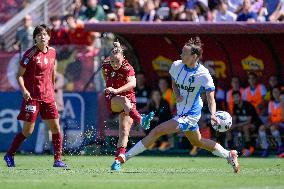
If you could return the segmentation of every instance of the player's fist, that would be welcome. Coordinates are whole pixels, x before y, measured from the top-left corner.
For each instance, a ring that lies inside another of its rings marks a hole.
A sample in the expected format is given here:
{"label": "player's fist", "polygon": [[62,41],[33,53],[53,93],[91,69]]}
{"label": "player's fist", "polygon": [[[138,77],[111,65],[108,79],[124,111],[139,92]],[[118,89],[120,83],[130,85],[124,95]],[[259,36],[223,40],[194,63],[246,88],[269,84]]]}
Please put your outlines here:
{"label": "player's fist", "polygon": [[118,94],[118,90],[111,87],[109,87],[105,89],[106,94],[107,93]]}
{"label": "player's fist", "polygon": [[176,102],[178,103],[183,101],[183,96],[180,95],[176,97]]}
{"label": "player's fist", "polygon": [[23,90],[23,97],[27,102],[27,100],[32,99],[30,94],[29,91],[25,90],[24,92]]}

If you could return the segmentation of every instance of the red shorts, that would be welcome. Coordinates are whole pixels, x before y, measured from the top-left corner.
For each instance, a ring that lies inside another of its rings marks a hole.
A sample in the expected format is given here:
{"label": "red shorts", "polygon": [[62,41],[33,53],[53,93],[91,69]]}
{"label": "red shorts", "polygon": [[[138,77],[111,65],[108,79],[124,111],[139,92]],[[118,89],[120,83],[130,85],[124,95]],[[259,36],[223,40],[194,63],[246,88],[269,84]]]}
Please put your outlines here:
{"label": "red shorts", "polygon": [[47,103],[43,101],[29,100],[27,101],[23,100],[20,112],[17,118],[19,120],[21,120],[29,122],[35,122],[39,112],[43,120],[51,119],[55,119],[59,118],[58,110],[57,109],[56,103],[55,101],[53,102]]}
{"label": "red shorts", "polygon": [[[109,112],[112,112],[111,105],[111,100],[114,96],[115,98],[115,95],[107,95],[105,96],[106,104],[107,108]],[[133,106],[131,107],[136,109],[136,100],[135,95],[133,96],[127,97],[130,101],[132,105]],[[118,112],[113,112],[116,113]]]}

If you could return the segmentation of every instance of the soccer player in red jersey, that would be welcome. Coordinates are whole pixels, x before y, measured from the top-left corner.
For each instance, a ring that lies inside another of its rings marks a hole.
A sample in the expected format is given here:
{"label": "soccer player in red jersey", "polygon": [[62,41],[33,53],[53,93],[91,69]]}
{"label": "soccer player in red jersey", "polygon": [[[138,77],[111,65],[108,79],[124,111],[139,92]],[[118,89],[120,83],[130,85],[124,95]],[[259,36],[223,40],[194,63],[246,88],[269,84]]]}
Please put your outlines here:
{"label": "soccer player in red jersey", "polygon": [[50,29],[44,24],[36,27],[33,32],[33,38],[35,42],[34,46],[25,52],[21,60],[17,76],[17,80],[21,89],[23,96],[23,100],[20,112],[18,116],[18,120],[23,120],[24,123],[22,131],[16,135],[8,151],[4,157],[8,167],[15,167],[14,156],[17,150],[22,143],[33,131],[38,113],[40,113],[42,119],[46,121],[52,133],[52,140],[54,152],[54,167],[68,167],[61,159],[62,149],[62,137],[60,133],[59,117],[57,107],[55,102],[54,85],[56,72],[55,68],[56,60],[56,52],[54,48],[48,46],[50,38]]}
{"label": "soccer player in red jersey", "polygon": [[112,170],[119,170],[121,162],[125,162],[125,155],[126,147],[128,142],[128,138],[130,130],[133,120],[145,129],[148,129],[150,126],[150,122],[153,118],[154,114],[155,113],[151,112],[147,115],[140,115],[136,108],[136,101],[134,89],[136,82],[135,73],[133,68],[123,56],[123,50],[119,42],[114,42],[114,46],[109,57],[104,60],[102,67],[102,71],[106,82],[105,97],[107,105],[109,111],[119,113],[119,137],[117,145],[117,149],[115,155],[115,160],[111,167]]}

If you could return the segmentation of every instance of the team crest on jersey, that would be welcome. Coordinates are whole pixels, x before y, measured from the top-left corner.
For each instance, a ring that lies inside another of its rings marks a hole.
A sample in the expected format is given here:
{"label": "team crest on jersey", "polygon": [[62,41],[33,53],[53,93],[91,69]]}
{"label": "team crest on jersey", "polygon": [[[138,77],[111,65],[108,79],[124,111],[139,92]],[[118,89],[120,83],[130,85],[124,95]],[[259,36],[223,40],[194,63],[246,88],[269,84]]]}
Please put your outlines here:
{"label": "team crest on jersey", "polygon": [[27,65],[29,63],[29,59],[27,57],[24,61],[24,65]]}
{"label": "team crest on jersey", "polygon": [[44,64],[48,64],[48,60],[45,56],[44,59]]}
{"label": "team crest on jersey", "polygon": [[190,76],[189,78],[189,82],[192,83],[195,81],[195,77],[194,76]]}
{"label": "team crest on jersey", "polygon": [[117,74],[114,72],[113,72],[111,73],[111,77],[113,77]]}
{"label": "team crest on jersey", "polygon": [[40,61],[40,57],[38,55],[36,58],[36,63],[40,64],[41,62]]}

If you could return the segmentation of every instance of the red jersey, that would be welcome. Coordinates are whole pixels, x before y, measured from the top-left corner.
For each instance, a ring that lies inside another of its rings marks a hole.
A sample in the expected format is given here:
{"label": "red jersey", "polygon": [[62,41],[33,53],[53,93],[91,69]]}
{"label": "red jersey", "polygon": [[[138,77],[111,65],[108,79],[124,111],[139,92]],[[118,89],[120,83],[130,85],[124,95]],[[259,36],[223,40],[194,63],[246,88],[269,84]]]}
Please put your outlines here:
{"label": "red jersey", "polygon": [[47,53],[44,53],[38,49],[38,47],[34,46],[27,50],[24,54],[19,64],[26,69],[26,70],[23,76],[25,88],[30,92],[32,99],[46,102],[46,103],[54,101],[54,86],[52,76],[54,69],[56,57],[56,52],[54,48],[48,47]]}
{"label": "red jersey", "polygon": [[[115,89],[117,89],[123,86],[128,83],[127,78],[131,76],[135,76],[135,72],[133,68],[128,62],[127,60],[124,60],[121,67],[117,70],[114,70],[110,64],[110,62],[108,58],[103,62],[102,68],[105,75],[106,85],[106,87],[111,87]],[[135,97],[135,94],[134,89],[132,89],[130,90],[116,95],[127,96],[125,97],[131,98]]]}

